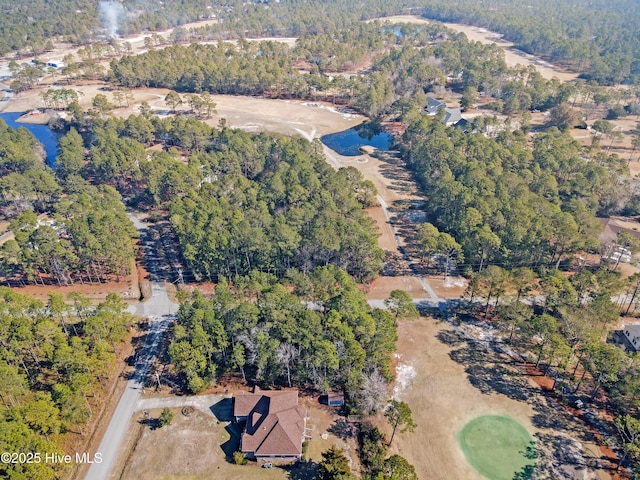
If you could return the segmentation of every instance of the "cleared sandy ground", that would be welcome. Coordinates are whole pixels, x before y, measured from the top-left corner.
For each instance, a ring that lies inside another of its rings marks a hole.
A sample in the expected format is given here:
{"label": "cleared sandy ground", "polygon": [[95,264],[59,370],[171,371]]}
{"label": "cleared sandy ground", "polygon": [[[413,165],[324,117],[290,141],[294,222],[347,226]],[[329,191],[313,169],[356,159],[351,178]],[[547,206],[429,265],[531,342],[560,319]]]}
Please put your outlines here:
{"label": "cleared sandy ground", "polygon": [[[533,65],[544,78],[550,79],[556,77],[563,81],[569,81],[577,78],[577,74],[571,73],[550,64],[534,56],[529,55],[514,48],[513,43],[501,40],[499,34],[480,28],[460,24],[441,22],[449,28],[458,32],[462,32],[471,40],[487,44],[496,43],[505,50],[505,60],[508,66],[523,65]],[[424,24],[433,22],[422,17],[409,15],[400,15],[396,16],[385,17],[379,20],[384,20],[397,23],[407,23]]]}

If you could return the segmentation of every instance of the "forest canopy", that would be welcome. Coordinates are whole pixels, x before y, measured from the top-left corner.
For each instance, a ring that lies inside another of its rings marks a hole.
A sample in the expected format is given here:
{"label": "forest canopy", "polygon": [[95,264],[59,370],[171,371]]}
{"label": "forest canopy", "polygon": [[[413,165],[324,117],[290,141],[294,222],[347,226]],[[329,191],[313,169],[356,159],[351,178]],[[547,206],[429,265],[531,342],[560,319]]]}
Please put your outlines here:
{"label": "forest canopy", "polygon": [[231,285],[222,280],[216,287],[213,297],[208,299],[198,292],[182,302],[169,351],[172,362],[190,390],[196,392],[203,390],[218,376],[230,371],[241,375],[248,382],[262,385],[311,386],[322,391],[331,388],[347,392],[352,406],[366,413],[381,409],[386,401],[386,386],[391,377],[390,362],[397,338],[394,317],[385,311],[368,307],[365,296],[351,277],[342,270],[332,266],[317,268],[308,275],[295,274],[287,279],[295,285],[293,292],[271,275],[255,272],[245,277],[236,277]]}
{"label": "forest canopy", "polygon": [[[325,162],[319,142],[310,143],[304,139],[252,134],[227,128],[216,130],[197,120],[180,117],[161,119],[130,116],[126,121],[113,119],[96,126],[86,172],[102,182],[116,186],[140,202],[149,202],[155,206],[166,206],[186,261],[198,279],[216,280],[221,276],[245,275],[255,269],[283,276],[289,268],[299,268],[307,272],[318,266],[335,264],[361,280],[373,279],[382,267],[383,253],[377,246],[377,227],[364,208],[377,203],[375,187],[353,168],[335,171]],[[169,151],[146,156],[143,145],[137,139],[144,130],[146,140],[165,143]],[[189,162],[180,161],[177,147],[187,152]]]}
{"label": "forest canopy", "polygon": [[106,185],[92,186],[78,175],[84,169],[84,144],[78,133],[73,128],[60,142],[60,153],[55,171],[45,164],[42,147],[31,133],[23,128],[13,129],[0,119],[0,169],[3,175],[0,179],[0,206],[4,214],[11,219],[9,227],[15,235],[0,246],[0,274],[7,282],[68,285],[78,281],[98,282],[111,275],[121,277],[129,273],[135,253],[133,242],[136,232],[126,215],[122,199],[116,190]]}

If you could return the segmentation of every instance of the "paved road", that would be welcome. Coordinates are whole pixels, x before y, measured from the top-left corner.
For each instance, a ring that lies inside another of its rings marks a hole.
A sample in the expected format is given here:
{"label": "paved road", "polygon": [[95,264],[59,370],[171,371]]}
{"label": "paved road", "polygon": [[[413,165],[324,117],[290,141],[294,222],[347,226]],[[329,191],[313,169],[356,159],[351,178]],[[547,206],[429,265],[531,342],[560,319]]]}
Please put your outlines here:
{"label": "paved road", "polygon": [[[133,375],[128,381],[107,429],[97,451],[102,454],[102,462],[98,464],[92,464],[85,478],[89,480],[107,480],[115,462],[133,414],[135,413],[143,386],[153,364],[164,334],[174,320],[179,307],[169,299],[164,282],[152,282],[152,297],[147,302],[129,306],[129,311],[134,314],[145,317],[149,320],[150,329],[145,342],[138,352],[138,358]],[[148,227],[132,214],[130,217],[138,230],[142,235]]]}
{"label": "paved road", "polygon": [[134,373],[128,382],[97,451],[102,454],[102,463],[92,465],[85,478],[89,480],[107,480],[112,469],[134,412],[147,376],[152,366],[164,333],[174,320],[178,306],[170,301],[163,284],[152,283],[153,298],[145,303],[130,307],[130,312],[146,316],[150,323],[150,330],[143,346],[139,351]]}

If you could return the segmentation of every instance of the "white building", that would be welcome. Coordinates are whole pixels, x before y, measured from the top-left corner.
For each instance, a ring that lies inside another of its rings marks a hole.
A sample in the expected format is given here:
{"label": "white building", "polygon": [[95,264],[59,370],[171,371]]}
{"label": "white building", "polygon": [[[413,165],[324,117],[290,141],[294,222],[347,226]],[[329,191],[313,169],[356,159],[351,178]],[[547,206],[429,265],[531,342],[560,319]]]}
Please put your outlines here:
{"label": "white building", "polygon": [[640,325],[626,325],[623,330],[625,338],[629,341],[630,345],[633,347],[634,351],[640,351]]}

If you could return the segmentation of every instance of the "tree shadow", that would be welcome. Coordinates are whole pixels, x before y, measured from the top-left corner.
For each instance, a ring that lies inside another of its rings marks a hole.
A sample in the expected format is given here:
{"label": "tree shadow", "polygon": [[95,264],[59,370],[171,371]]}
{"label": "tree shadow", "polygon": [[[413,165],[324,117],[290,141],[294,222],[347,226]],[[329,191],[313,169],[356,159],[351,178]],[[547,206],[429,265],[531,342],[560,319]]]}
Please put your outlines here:
{"label": "tree shadow", "polygon": [[454,347],[459,346],[464,343],[464,339],[460,337],[458,333],[452,330],[441,330],[435,337],[442,343],[449,346]]}
{"label": "tree shadow", "polygon": [[289,479],[294,480],[315,480],[317,472],[318,464],[311,460],[301,461],[294,464],[280,467],[285,471],[286,471]]}
{"label": "tree shadow", "polygon": [[524,467],[514,475],[512,480],[529,480],[533,478],[533,475],[535,470],[535,466],[533,465],[527,465]]}
{"label": "tree shadow", "polygon": [[327,430],[328,432],[345,441],[349,438],[353,438],[356,434],[355,427],[344,419],[338,418]]}
{"label": "tree shadow", "polygon": [[150,430],[156,430],[162,427],[162,425],[159,418],[144,418],[140,420],[139,419],[139,423],[150,428]]}
{"label": "tree shadow", "polygon": [[498,365],[493,365],[491,369],[487,369],[480,365],[467,366],[465,370],[469,377],[470,383],[484,394],[500,393],[514,400],[529,402],[532,400],[534,394],[532,390],[517,384],[513,379],[514,375],[510,370]]}
{"label": "tree shadow", "polygon": [[[179,242],[170,222],[165,220],[150,224],[147,224],[146,228],[140,230],[140,244],[143,254],[143,263],[149,275],[149,280],[156,282],[168,281],[172,283],[181,279],[186,282],[195,280],[191,271],[186,267],[186,263],[183,259],[179,246]],[[180,278],[180,271],[182,275]]]}
{"label": "tree shadow", "polygon": [[532,423],[536,428],[543,429],[562,429],[562,430],[574,433],[580,433],[585,440],[595,441],[595,436],[589,431],[579,427],[574,420],[564,414],[563,408],[554,402],[548,402],[545,410],[536,412],[532,417]]}
{"label": "tree shadow", "polygon": [[231,422],[233,419],[233,402],[231,398],[224,398],[210,407],[211,411],[218,421],[223,422]]}

